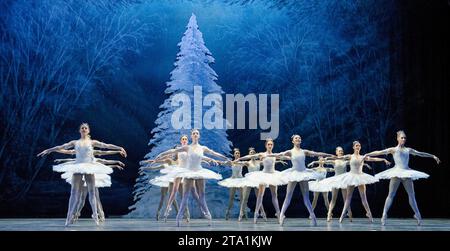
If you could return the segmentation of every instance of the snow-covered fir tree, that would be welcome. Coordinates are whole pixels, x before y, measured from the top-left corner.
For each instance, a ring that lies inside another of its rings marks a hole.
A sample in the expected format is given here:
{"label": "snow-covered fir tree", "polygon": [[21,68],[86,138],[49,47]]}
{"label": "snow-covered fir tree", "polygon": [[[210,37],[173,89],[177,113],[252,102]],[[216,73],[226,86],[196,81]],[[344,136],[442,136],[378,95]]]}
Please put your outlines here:
{"label": "snow-covered fir tree", "polygon": [[[203,97],[210,93],[223,94],[222,88],[216,83],[217,75],[210,65],[215,62],[211,53],[205,45],[202,35],[197,25],[196,16],[192,14],[183,37],[179,45],[180,49],[175,64],[175,69],[170,73],[171,77],[164,92],[169,96],[160,107],[161,109],[155,122],[156,126],[152,131],[153,136],[149,143],[151,150],[144,158],[152,159],[161,152],[172,148],[179,144],[180,137],[184,134],[190,135],[190,129],[174,129],[171,124],[172,114],[178,108],[171,105],[174,96],[180,93],[188,95],[191,99],[191,128],[197,128],[196,119],[193,112],[194,100],[194,86],[201,86]],[[134,204],[130,208],[129,217],[155,217],[158,203],[160,199],[160,188],[149,184],[149,180],[161,174],[157,171],[141,171],[134,189]],[[224,155],[229,155],[232,143],[228,140],[225,125],[225,118],[215,118],[220,119],[224,129],[200,129],[200,143]],[[216,181],[207,181],[206,186],[206,197],[208,205],[213,217],[224,217],[226,206],[228,202],[228,189],[219,186]],[[224,167],[206,167],[222,174],[225,178],[230,176],[230,168]],[[191,199],[189,206],[193,217],[201,216],[197,204]],[[231,213],[238,215],[238,202]],[[204,114],[208,107],[202,108]],[[219,107],[222,110],[221,103]]]}

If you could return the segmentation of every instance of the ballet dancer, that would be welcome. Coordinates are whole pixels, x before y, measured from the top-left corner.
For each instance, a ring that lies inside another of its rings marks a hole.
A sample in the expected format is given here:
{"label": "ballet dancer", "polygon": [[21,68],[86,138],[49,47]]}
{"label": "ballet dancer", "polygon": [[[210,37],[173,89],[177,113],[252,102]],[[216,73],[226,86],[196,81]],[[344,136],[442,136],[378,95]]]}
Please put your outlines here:
{"label": "ballet dancer", "polygon": [[[229,163],[220,163],[224,166],[228,164],[231,165],[232,171],[232,176],[224,180],[218,182],[219,185],[229,188],[229,201],[228,206],[226,210],[225,216],[225,220],[229,220],[230,216],[230,211],[233,207],[236,190],[238,190],[239,194],[239,198],[240,204],[242,204],[243,198],[243,188],[247,186],[247,180],[243,177],[242,173],[242,169],[244,164],[240,162],[231,162]],[[233,148],[233,155],[236,160],[240,158],[240,150],[237,148]]]}
{"label": "ballet dancer", "polygon": [[295,187],[298,184],[301,190],[303,201],[309,213],[314,226],[318,225],[309,197],[309,185],[307,181],[319,179],[321,178],[321,174],[312,170],[306,168],[305,161],[305,156],[318,157],[322,156],[325,157],[334,155],[302,149],[301,146],[301,136],[296,134],[291,137],[293,146],[293,148],[289,150],[279,153],[271,155],[274,156],[286,156],[291,158],[292,167],[281,172],[281,176],[284,184],[287,184],[286,196],[282,207],[279,219],[280,225],[284,225],[285,213],[290,204]]}
{"label": "ballet dancer", "polygon": [[[190,194],[195,194],[194,185],[198,194],[200,203],[200,207],[205,217],[209,220],[209,224],[211,225],[212,217],[206,203],[205,192],[205,179],[213,179],[218,180],[223,179],[221,175],[210,170],[203,168],[201,164],[204,154],[208,154],[212,156],[224,159],[226,161],[230,161],[227,157],[210,149],[207,147],[199,144],[200,134],[199,130],[193,129],[191,132],[191,144],[183,146],[160,153],[156,158],[157,159],[168,154],[187,153],[187,163],[185,168],[177,173],[175,177],[183,178],[183,189],[182,200],[179,211],[176,218],[177,226],[180,226],[180,220],[182,216],[181,212],[183,212],[185,207],[186,207]],[[218,164],[215,160],[212,164]]]}
{"label": "ballet dancer", "polygon": [[348,160],[350,165],[350,171],[321,181],[319,185],[326,187],[330,190],[334,188],[347,189],[347,193],[343,209],[339,220],[341,224],[343,220],[351,203],[352,195],[354,191],[355,187],[357,187],[359,191],[362,203],[366,211],[366,215],[371,223],[373,220],[369,205],[367,200],[366,191],[366,184],[372,184],[378,182],[378,179],[371,175],[364,173],[363,170],[364,162],[366,161],[385,162],[386,166],[391,163],[385,159],[381,158],[376,158],[370,157],[366,155],[360,155],[361,145],[359,141],[353,141],[353,147],[354,153],[350,155],[345,155],[338,158],[345,161]]}
{"label": "ballet dancer", "polygon": [[[320,194],[322,194],[323,199],[327,210],[328,212],[329,206],[328,190],[326,189],[321,189],[321,187],[317,185],[319,181],[320,181],[326,178],[326,174],[329,172],[333,172],[335,171],[331,168],[327,168],[323,166],[327,163],[325,158],[320,156],[318,161],[314,161],[310,163],[307,166],[311,168],[310,169],[315,171],[319,173],[320,174],[320,178],[314,181],[310,181],[308,182],[309,188],[309,190],[313,192],[313,195],[312,208],[314,212]],[[319,166],[312,168],[311,167],[312,167],[317,164]]]}
{"label": "ballet dancer", "polygon": [[271,193],[272,203],[275,209],[276,213],[276,217],[279,218],[280,214],[280,210],[278,202],[277,193],[277,186],[284,184],[279,171],[275,170],[275,164],[277,159],[286,160],[290,158],[270,156],[274,154],[273,153],[274,142],[271,138],[266,138],[265,145],[266,151],[238,158],[236,161],[248,160],[250,159],[257,158],[262,159],[263,169],[262,171],[256,171],[250,172],[245,175],[245,179],[247,179],[247,187],[254,187],[258,188],[257,200],[254,212],[254,222],[256,225],[259,214],[260,208],[262,207],[263,199],[266,187],[269,187]]}
{"label": "ballet dancer", "polygon": [[[238,220],[238,221],[242,221],[243,218],[248,219],[247,213],[246,210],[250,193],[253,188],[256,197],[258,193],[258,187],[245,186],[243,189],[243,200],[241,201],[240,208],[240,214]],[[249,173],[262,170],[261,169],[261,160],[253,156],[250,160],[246,161],[241,161],[242,164],[247,167],[248,173]],[[267,219],[266,214],[264,210],[264,206],[261,204],[259,215],[262,216],[265,221],[267,221]],[[256,154],[255,148],[251,147],[250,146],[248,155],[252,155]]]}
{"label": "ballet dancer", "polygon": [[75,212],[79,199],[79,195],[82,189],[83,183],[83,177],[86,182],[89,195],[89,200],[93,214],[92,217],[97,225],[99,224],[99,219],[97,209],[97,205],[95,193],[95,174],[108,174],[112,173],[112,169],[105,165],[95,161],[93,154],[94,147],[105,149],[118,150],[124,152],[126,156],[125,148],[110,144],[106,144],[90,138],[90,129],[87,123],[80,124],[80,139],[71,141],[62,145],[47,149],[36,155],[40,157],[47,155],[58,150],[74,148],[76,153],[76,160],[72,162],[60,164],[53,167],[53,170],[57,172],[67,173],[73,173],[71,185],[71,194],[69,200],[69,204],[65,226],[73,223]]}
{"label": "ballet dancer", "polygon": [[390,180],[388,197],[386,199],[381,220],[382,225],[386,225],[387,215],[390,208],[400,183],[402,183],[408,195],[410,206],[414,212],[414,217],[417,221],[417,224],[420,225],[422,219],[416,201],[413,181],[422,178],[429,178],[428,174],[411,169],[408,164],[410,155],[432,158],[439,164],[440,160],[438,157],[432,154],[421,152],[405,146],[406,140],[406,136],[405,132],[401,130],[397,132],[397,146],[385,149],[386,150],[376,151],[366,154],[368,156],[375,156],[392,154],[395,165],[391,168],[379,173],[374,176],[380,179],[388,179]]}

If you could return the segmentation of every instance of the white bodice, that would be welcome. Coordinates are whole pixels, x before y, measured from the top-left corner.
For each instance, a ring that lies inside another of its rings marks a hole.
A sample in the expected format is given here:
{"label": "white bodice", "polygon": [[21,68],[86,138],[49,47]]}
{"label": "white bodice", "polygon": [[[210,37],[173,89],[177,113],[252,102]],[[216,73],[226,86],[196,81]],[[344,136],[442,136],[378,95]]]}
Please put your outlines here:
{"label": "white bodice", "polygon": [[80,140],[77,140],[75,143],[75,148],[74,146],[75,151],[75,155],[76,155],[75,159],[76,163],[90,163],[94,162],[94,150],[90,140],[89,143],[90,144],[82,144]]}
{"label": "white bodice", "polygon": [[243,177],[242,172],[243,165],[238,163],[234,164],[233,164],[231,168],[232,168],[232,176],[230,177],[235,178],[239,178]]}
{"label": "white bodice", "polygon": [[[263,162],[262,160],[263,166],[263,172],[270,173],[276,172],[275,171],[275,166],[276,158],[274,157],[264,157]],[[266,155],[265,153],[264,155]]]}
{"label": "white bodice", "polygon": [[393,152],[393,157],[395,164],[395,166],[396,168],[409,169],[408,162],[409,164],[409,156],[410,148],[402,147],[404,148],[396,147],[395,150],[394,154]]}
{"label": "white bodice", "polygon": [[177,155],[178,166],[182,168],[186,168],[187,167],[188,157],[188,153],[184,152],[179,152]]}
{"label": "white bodice", "polygon": [[189,148],[187,155],[188,157],[188,163],[187,168],[191,169],[192,170],[197,170],[202,168],[201,163],[202,160],[204,155],[203,154],[203,147],[198,145],[199,146],[194,147],[190,145]]}
{"label": "white bodice", "polygon": [[248,172],[260,171],[260,169],[261,161],[257,160],[250,160],[249,162],[248,160],[247,169],[248,167]]}
{"label": "white bodice", "polygon": [[338,159],[334,161],[334,167],[335,175],[339,175],[345,173],[346,171],[346,169],[348,162],[349,161],[343,160]]}
{"label": "white bodice", "polygon": [[352,153],[350,160],[350,172],[352,173],[359,174],[363,173],[362,170],[364,163],[363,156],[358,156],[358,157],[353,154]]}
{"label": "white bodice", "polygon": [[305,155],[304,150],[300,149],[301,150],[292,149],[291,152],[291,161],[294,169],[299,171],[303,171],[306,170],[305,161]]}

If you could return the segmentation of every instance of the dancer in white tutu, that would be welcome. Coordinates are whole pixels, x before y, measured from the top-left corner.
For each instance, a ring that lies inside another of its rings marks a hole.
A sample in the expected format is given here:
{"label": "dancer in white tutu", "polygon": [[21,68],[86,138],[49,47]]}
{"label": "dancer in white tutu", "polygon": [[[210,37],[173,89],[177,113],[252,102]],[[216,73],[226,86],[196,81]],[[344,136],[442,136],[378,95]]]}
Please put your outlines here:
{"label": "dancer in white tutu", "polygon": [[[324,167],[325,164],[329,164],[324,157],[319,157],[319,161],[314,161],[307,165],[311,168],[311,169],[319,173],[320,174],[320,178],[316,180],[308,182],[309,188],[309,190],[314,193],[313,194],[312,208],[314,211],[320,194],[322,194],[325,206],[328,211],[329,207],[328,189],[324,189],[320,186],[318,185],[319,181],[320,181],[326,178],[326,174],[329,172],[334,172],[334,169]],[[319,167],[312,168],[316,163]]]}
{"label": "dancer in white tutu", "polygon": [[[104,187],[111,187],[111,177],[107,174],[96,174],[95,177],[95,196],[97,200],[97,210],[100,223],[105,221],[105,213],[103,210],[103,206],[100,199],[100,193],[98,189]],[[87,185],[83,179],[83,185],[81,189],[80,198],[79,200],[73,221],[76,222],[81,215],[81,210],[83,209],[88,194]],[[115,160],[110,160],[95,158],[95,162],[96,161],[105,165],[112,168],[116,168],[122,170],[125,165],[121,161]],[[62,179],[66,180],[66,182],[72,185],[72,179],[73,173],[64,173],[60,175]],[[55,162],[58,163],[62,163],[72,161],[75,159],[56,159]],[[117,151],[94,151],[95,152],[103,152],[103,154],[98,155],[104,155],[108,152],[112,152],[110,154]]]}
{"label": "dancer in white tutu", "polygon": [[68,173],[73,173],[71,185],[71,193],[66,221],[66,226],[73,223],[76,207],[79,201],[79,195],[82,189],[83,183],[83,177],[86,183],[89,195],[89,200],[93,214],[92,217],[98,226],[99,222],[95,192],[95,174],[108,174],[112,173],[112,169],[105,165],[95,161],[94,154],[94,147],[115,150],[120,150],[126,154],[125,150],[121,147],[110,144],[106,144],[90,138],[90,131],[88,123],[83,123],[80,127],[80,132],[81,138],[78,140],[71,141],[62,145],[47,149],[38,154],[38,156],[43,156],[62,149],[69,149],[74,148],[76,153],[76,157],[74,162],[65,163],[54,166],[53,170],[57,172]]}
{"label": "dancer in white tutu", "polygon": [[[343,174],[347,172],[347,166],[349,165],[349,161],[348,160],[338,159],[344,157],[344,151],[342,147],[338,146],[337,148],[336,146],[336,156],[339,158],[332,160],[326,159],[326,164],[328,164],[333,165],[334,175],[334,176],[329,178],[327,179],[332,179],[337,176]],[[347,192],[346,188],[331,188],[332,196],[331,201],[328,208],[327,221],[331,221],[332,217],[332,213],[336,203],[339,192],[340,189],[341,191],[342,197],[344,202],[345,202],[347,194]],[[351,222],[352,220],[352,215],[351,208],[349,205],[348,211],[348,215],[350,219]],[[321,182],[322,183],[327,183],[326,179]]]}
{"label": "dancer in white tutu", "polygon": [[[243,199],[240,204],[240,213],[237,221],[241,221],[244,217],[246,219],[248,218],[246,210],[247,208],[248,199],[251,191],[253,188],[256,197],[258,193],[258,187],[252,187],[246,184],[243,188]],[[262,163],[260,159],[255,157],[250,158],[250,160],[246,161],[240,161],[240,163],[247,167],[248,173],[249,173],[262,170],[261,169],[261,163]],[[261,215],[267,222],[267,218],[264,209],[263,205],[261,204],[259,215]],[[256,153],[255,148],[251,147],[250,146],[248,155],[255,155]]]}
{"label": "dancer in white tutu", "polygon": [[283,225],[285,217],[285,213],[290,204],[294,190],[298,183],[302,193],[303,201],[309,212],[314,225],[317,225],[316,218],[309,197],[309,188],[308,181],[320,179],[322,177],[320,173],[314,171],[306,168],[305,161],[306,156],[314,157],[325,156],[334,156],[330,154],[320,152],[316,152],[309,150],[301,149],[301,139],[300,135],[293,135],[292,138],[293,148],[284,152],[270,155],[279,157],[284,156],[290,157],[293,166],[292,167],[281,172],[283,184],[287,184],[286,196],[282,207],[279,219],[280,225]]}
{"label": "dancer in white tutu", "polygon": [[270,187],[269,188],[271,192],[272,202],[276,212],[276,216],[278,219],[280,212],[277,195],[277,186],[282,185],[283,181],[279,171],[275,170],[275,164],[277,159],[289,159],[289,158],[270,156],[274,154],[273,153],[274,141],[269,138],[265,141],[266,152],[263,152],[245,156],[236,160],[239,161],[246,160],[254,158],[258,158],[262,159],[263,169],[262,171],[256,171],[247,173],[245,177],[248,181],[247,185],[253,187],[258,187],[258,192],[254,217],[254,223],[256,223],[259,215],[257,212],[259,212],[263,202],[263,198],[266,187]]}
{"label": "dancer in white tutu", "polygon": [[415,214],[414,217],[417,221],[417,224],[420,225],[422,219],[416,202],[413,181],[422,178],[427,178],[430,176],[425,173],[411,169],[408,165],[410,155],[433,158],[439,165],[440,161],[438,157],[429,153],[421,152],[405,146],[406,140],[406,135],[404,131],[397,131],[397,146],[395,147],[388,148],[384,150],[371,152],[366,156],[374,156],[392,154],[395,163],[394,167],[377,174],[375,177],[382,179],[390,179],[389,189],[389,193],[384,206],[383,214],[381,219],[382,225],[386,224],[387,214],[392,203],[400,183],[402,183],[408,195],[410,205]]}
{"label": "dancer in white tutu", "polygon": [[[189,145],[182,146],[178,148],[169,150],[159,154],[156,159],[158,159],[162,156],[169,154],[183,153],[187,153],[187,161],[186,168],[177,173],[176,177],[183,178],[183,191],[182,200],[179,211],[176,218],[177,224],[179,227],[182,213],[187,205],[190,193],[194,194],[196,189],[199,197],[200,207],[205,217],[211,222],[212,217],[206,203],[205,192],[205,179],[213,179],[218,180],[223,179],[221,175],[210,170],[203,168],[201,164],[205,154],[224,159],[224,160],[229,161],[229,159],[223,155],[212,150],[205,146],[199,144],[200,134],[199,130],[193,129],[191,132],[191,139],[192,143]],[[215,161],[212,161],[213,164],[219,164]]]}
{"label": "dancer in white tutu", "polygon": [[[218,182],[219,185],[229,188],[229,201],[228,206],[226,210],[225,219],[228,220],[230,216],[230,211],[233,207],[236,190],[239,194],[239,200],[241,204],[243,200],[243,188],[248,186],[248,180],[243,177],[242,173],[242,169],[244,164],[240,162],[230,162],[232,170],[232,176],[224,180]],[[238,148],[233,148],[233,155],[236,161],[240,156],[240,152]],[[223,163],[224,166],[229,163]]]}
{"label": "dancer in white tutu", "polygon": [[372,184],[378,182],[378,179],[371,175],[367,174],[363,172],[364,161],[374,161],[379,162],[384,161],[388,166],[390,162],[384,159],[380,158],[376,158],[370,157],[366,155],[360,155],[361,145],[359,141],[353,141],[353,147],[354,153],[351,155],[346,155],[339,158],[342,160],[349,160],[350,168],[349,172],[326,179],[320,182],[320,185],[330,189],[335,188],[347,188],[347,196],[345,201],[343,210],[340,217],[339,222],[342,222],[344,218],[351,203],[352,195],[355,187],[358,187],[362,203],[366,211],[366,215],[371,223],[373,220],[369,205],[367,200],[366,191],[366,184]]}
{"label": "dancer in white tutu", "polygon": [[[111,186],[111,179],[110,175],[106,174],[98,174],[94,176],[95,178],[95,193],[97,204],[97,209],[100,223],[105,221],[105,215],[100,198],[98,188]],[[75,215],[73,221],[77,221],[81,214],[81,211],[85,204],[86,199],[88,194],[87,185],[83,178],[83,185],[81,191],[80,196]],[[114,160],[107,160],[99,158],[95,158],[95,161],[108,166],[112,168],[116,168],[122,170],[125,165],[120,161]],[[125,153],[120,151],[104,151],[94,150],[94,156],[100,156],[118,154],[125,155]],[[72,180],[73,173],[63,173],[61,176],[62,179],[66,180],[67,183],[71,184]],[[56,163],[65,163],[75,161],[75,159],[57,159],[53,161]],[[76,151],[72,150],[66,150],[58,150],[57,152],[65,154],[74,155]]]}

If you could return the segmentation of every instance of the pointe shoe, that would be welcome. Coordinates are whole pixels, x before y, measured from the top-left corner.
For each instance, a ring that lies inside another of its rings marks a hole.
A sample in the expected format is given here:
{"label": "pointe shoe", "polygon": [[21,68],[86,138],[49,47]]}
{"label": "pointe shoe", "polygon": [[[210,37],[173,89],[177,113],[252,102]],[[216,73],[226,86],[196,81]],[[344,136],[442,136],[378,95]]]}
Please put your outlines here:
{"label": "pointe shoe", "polygon": [[94,220],[96,225],[98,226],[100,224],[98,215],[96,215],[92,214],[91,216],[93,220]]}
{"label": "pointe shoe", "polygon": [[352,222],[353,221],[352,212],[348,212],[347,215],[349,218],[350,222]]}
{"label": "pointe shoe", "polygon": [[238,222],[241,222],[244,216],[241,212],[238,217]]}
{"label": "pointe shoe", "polygon": [[267,217],[265,212],[261,212],[260,217],[261,215],[265,222],[266,221],[267,223]]}
{"label": "pointe shoe", "polygon": [[258,217],[259,216],[255,215],[253,221],[254,224],[257,224]]}
{"label": "pointe shoe", "polygon": [[105,222],[105,217],[103,214],[99,216],[99,221],[101,222]]}
{"label": "pointe shoe", "polygon": [[415,213],[413,217],[417,220],[417,225],[420,226],[422,222],[422,219],[420,215],[417,215]]}
{"label": "pointe shoe", "polygon": [[342,223],[344,218],[342,215],[339,219],[339,223]]}
{"label": "pointe shoe", "polygon": [[230,212],[231,211],[227,210],[225,216],[225,220],[229,220],[230,216]]}
{"label": "pointe shoe", "polygon": [[285,218],[286,218],[284,214],[282,214],[279,219],[279,223],[282,227],[283,226]]}
{"label": "pointe shoe", "polygon": [[332,219],[332,213],[328,213],[327,216],[327,222],[330,222]]}
{"label": "pointe shoe", "polygon": [[384,226],[386,225],[387,215],[383,214],[381,218],[381,225]]}
{"label": "pointe shoe", "polygon": [[317,220],[315,215],[310,215],[311,221],[312,219],[313,226],[317,226]]}
{"label": "pointe shoe", "polygon": [[369,219],[369,222],[372,223],[373,223],[373,219],[371,213],[366,213],[366,215]]}

